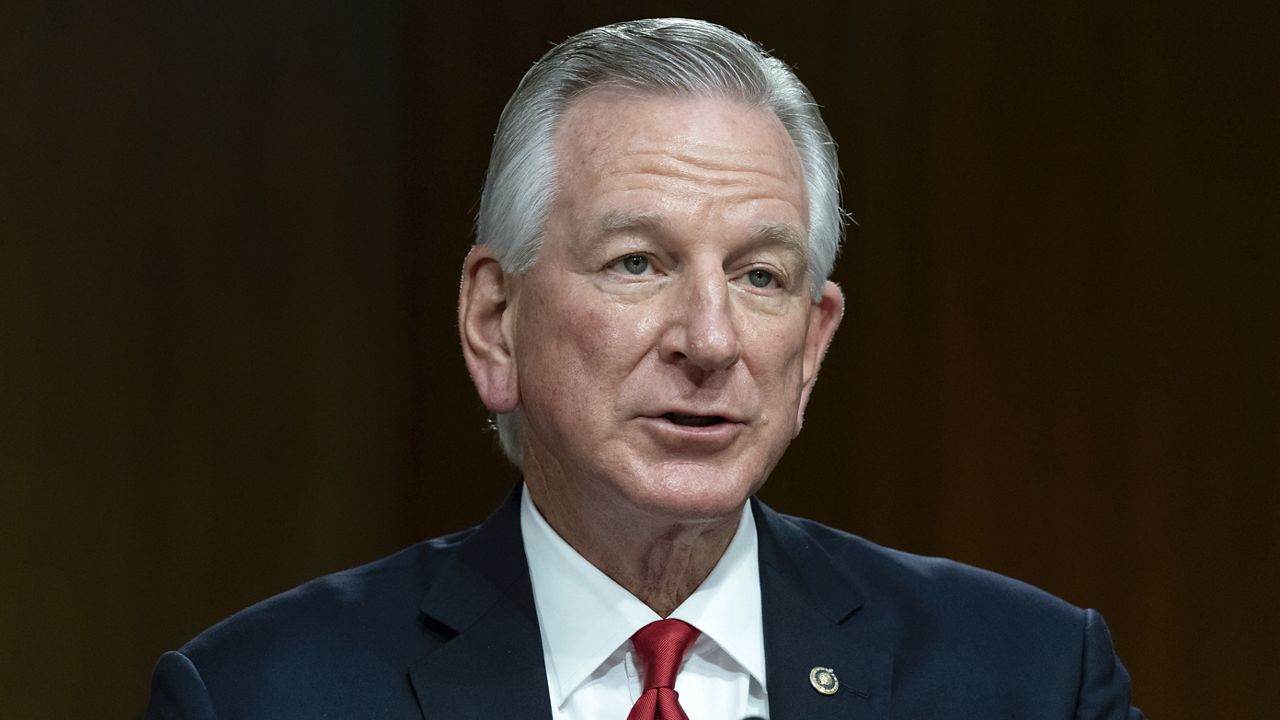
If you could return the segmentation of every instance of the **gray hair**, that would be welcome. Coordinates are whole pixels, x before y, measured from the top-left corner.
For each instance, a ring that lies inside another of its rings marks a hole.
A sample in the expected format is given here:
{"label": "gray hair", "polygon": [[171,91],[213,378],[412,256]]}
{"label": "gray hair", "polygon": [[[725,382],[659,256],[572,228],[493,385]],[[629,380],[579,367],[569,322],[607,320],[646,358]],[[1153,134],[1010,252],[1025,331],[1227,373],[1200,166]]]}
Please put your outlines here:
{"label": "gray hair", "polygon": [[[835,144],[810,93],[785,63],[771,56],[758,44],[718,24],[688,19],[649,19],[614,24],[581,32],[550,50],[527,72],[504,109],[497,128],[476,224],[476,244],[491,247],[505,272],[520,273],[533,267],[558,184],[553,134],[572,101],[591,90],[605,87],[680,96],[721,96],[767,109],[776,115],[789,134],[800,156],[809,198],[809,268],[812,297],[817,300],[833,266],[843,234],[844,215],[840,206],[839,172]],[[498,414],[494,419],[503,451],[518,467],[522,460],[518,412]]]}

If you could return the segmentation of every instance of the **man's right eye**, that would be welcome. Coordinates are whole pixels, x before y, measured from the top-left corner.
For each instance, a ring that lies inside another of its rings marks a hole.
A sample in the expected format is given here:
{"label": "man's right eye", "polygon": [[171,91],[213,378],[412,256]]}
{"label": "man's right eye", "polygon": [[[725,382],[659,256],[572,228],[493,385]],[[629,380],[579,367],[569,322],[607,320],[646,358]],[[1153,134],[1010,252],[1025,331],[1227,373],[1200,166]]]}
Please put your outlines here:
{"label": "man's right eye", "polygon": [[618,261],[615,266],[625,273],[632,275],[643,275],[649,268],[649,259],[643,255],[634,254],[626,256]]}

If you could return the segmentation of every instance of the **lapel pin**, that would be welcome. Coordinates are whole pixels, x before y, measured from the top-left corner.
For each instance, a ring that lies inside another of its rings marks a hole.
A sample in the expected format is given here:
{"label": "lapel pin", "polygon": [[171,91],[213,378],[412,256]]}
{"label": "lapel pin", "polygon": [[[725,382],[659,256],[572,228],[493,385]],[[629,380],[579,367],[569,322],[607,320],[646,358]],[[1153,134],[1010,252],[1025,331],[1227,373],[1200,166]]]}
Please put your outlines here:
{"label": "lapel pin", "polygon": [[813,688],[820,693],[824,695],[832,695],[836,693],[839,688],[839,681],[835,674],[833,669],[819,666],[812,668],[809,674],[809,680]]}

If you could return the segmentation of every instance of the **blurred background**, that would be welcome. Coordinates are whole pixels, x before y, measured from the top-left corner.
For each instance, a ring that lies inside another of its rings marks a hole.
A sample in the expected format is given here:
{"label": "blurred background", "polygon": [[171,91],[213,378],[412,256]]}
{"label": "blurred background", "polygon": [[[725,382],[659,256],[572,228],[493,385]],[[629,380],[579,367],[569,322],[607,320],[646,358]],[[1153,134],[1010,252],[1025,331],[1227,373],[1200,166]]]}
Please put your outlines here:
{"label": "blurred background", "polygon": [[1277,10],[1269,3],[1045,1],[750,3],[572,2],[174,2],[13,4],[0,11],[3,146],[0,163],[0,714],[6,718],[140,715],[155,658],[236,609],[310,578],[482,520],[518,478],[497,453],[461,361],[455,330],[456,289],[498,112],[527,67],[552,44],[583,28],[637,16],[692,15],[724,23],[775,49],[813,90],[841,147],[846,204],[856,221],[835,272],[850,301],[801,435],[762,494],[768,503],[913,552],[946,555],[1030,581],[1107,617],[1141,705],[1152,718],[1264,718],[1280,707],[1280,293]]}

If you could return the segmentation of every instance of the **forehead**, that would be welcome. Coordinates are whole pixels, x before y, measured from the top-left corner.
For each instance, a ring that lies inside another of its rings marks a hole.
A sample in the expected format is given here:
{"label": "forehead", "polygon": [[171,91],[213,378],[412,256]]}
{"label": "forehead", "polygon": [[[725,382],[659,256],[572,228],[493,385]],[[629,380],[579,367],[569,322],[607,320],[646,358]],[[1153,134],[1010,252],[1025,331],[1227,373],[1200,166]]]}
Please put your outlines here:
{"label": "forehead", "polygon": [[624,139],[631,133],[621,130],[633,131],[639,128],[647,128],[673,139],[682,139],[696,131],[700,125],[721,123],[730,128],[751,132],[758,128],[768,128],[770,137],[758,136],[751,139],[762,145],[761,150],[775,149],[781,152],[794,149],[784,126],[771,111],[747,102],[720,95],[688,95],[605,87],[591,90],[573,99],[564,113],[557,129],[557,140],[561,143],[579,144]]}
{"label": "forehead", "polygon": [[784,126],[771,111],[724,97],[689,97],[599,88],[573,100],[556,131],[555,144],[561,193],[602,190],[640,189],[644,177],[664,179],[661,187],[665,193],[720,191],[775,196],[802,210],[802,221],[807,227],[807,197],[800,157]]}

